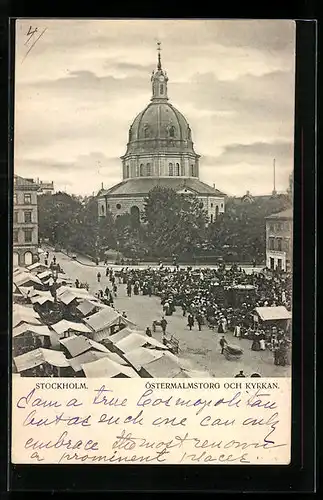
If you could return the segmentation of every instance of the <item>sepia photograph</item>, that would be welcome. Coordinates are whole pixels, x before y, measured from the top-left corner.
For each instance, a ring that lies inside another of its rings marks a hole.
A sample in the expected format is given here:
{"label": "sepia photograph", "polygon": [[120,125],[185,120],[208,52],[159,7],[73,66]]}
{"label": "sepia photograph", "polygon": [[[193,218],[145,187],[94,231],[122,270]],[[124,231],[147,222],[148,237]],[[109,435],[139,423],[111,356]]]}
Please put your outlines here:
{"label": "sepia photograph", "polygon": [[290,378],[292,358],[293,187],[295,80],[295,22],[287,20],[125,20],[19,19],[15,25],[14,153],[12,271],[12,377],[192,379],[229,378]]}

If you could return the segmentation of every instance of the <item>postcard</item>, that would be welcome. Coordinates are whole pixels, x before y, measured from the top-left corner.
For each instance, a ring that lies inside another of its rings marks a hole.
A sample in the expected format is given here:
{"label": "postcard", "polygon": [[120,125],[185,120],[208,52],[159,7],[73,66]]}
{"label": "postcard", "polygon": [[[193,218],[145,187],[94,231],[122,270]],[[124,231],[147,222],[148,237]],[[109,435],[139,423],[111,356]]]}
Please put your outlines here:
{"label": "postcard", "polygon": [[291,456],[293,201],[295,52],[295,22],[286,20],[128,20],[18,19],[16,23],[14,130],[12,353],[12,438],[11,459],[13,464],[120,464],[267,465],[290,464]]}

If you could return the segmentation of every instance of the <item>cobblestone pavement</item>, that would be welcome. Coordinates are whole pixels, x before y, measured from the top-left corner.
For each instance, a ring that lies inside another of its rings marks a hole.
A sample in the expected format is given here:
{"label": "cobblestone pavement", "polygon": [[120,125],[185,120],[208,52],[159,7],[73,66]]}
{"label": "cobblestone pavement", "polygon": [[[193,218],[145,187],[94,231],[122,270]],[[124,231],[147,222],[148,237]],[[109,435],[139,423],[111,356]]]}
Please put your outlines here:
{"label": "cobblestone pavement", "polygon": [[[183,318],[181,309],[177,308],[176,312],[171,316],[166,318],[168,322],[167,333],[172,334],[179,340],[180,348],[179,357],[185,366],[194,370],[207,371],[210,375],[222,377],[231,377],[237,374],[239,370],[243,370],[246,376],[250,375],[255,372],[259,373],[264,377],[285,377],[290,375],[290,366],[274,366],[272,353],[268,350],[257,352],[251,351],[251,341],[243,339],[239,340],[234,338],[231,332],[225,334],[228,343],[240,345],[244,352],[240,360],[236,361],[228,361],[221,353],[219,342],[221,335],[204,326],[200,332],[196,326],[190,332],[185,318]],[[129,299],[126,295],[125,285],[120,284],[118,288],[118,296],[115,300],[115,308],[121,312],[125,311],[129,319],[135,323],[140,329],[144,329],[148,326],[152,327],[152,322],[161,318],[162,312],[159,297],[133,296]],[[105,276],[105,266],[87,266],[72,260],[63,253],[55,253],[57,260],[70,278],[74,280],[78,278],[81,282],[88,282],[92,293],[97,292],[100,288],[104,290],[107,285],[111,288],[111,284]],[[161,341],[161,332],[159,328],[153,336]],[[100,285],[97,281],[97,274],[99,270],[102,276]]]}

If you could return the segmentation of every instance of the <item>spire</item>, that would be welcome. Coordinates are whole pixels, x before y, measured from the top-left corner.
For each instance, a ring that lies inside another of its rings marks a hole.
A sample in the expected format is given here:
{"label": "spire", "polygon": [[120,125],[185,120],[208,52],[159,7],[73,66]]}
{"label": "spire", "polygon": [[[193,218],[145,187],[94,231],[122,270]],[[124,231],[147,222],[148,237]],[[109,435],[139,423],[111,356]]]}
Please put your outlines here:
{"label": "spire", "polygon": [[161,62],[161,42],[157,42],[158,59],[157,68],[160,71],[162,69]]}
{"label": "spire", "polygon": [[157,66],[157,71],[153,71],[151,76],[152,86],[152,99],[150,100],[166,101],[168,100],[167,91],[167,86],[168,78],[166,72],[162,69],[161,58],[161,42],[157,42],[157,51],[158,55]]}

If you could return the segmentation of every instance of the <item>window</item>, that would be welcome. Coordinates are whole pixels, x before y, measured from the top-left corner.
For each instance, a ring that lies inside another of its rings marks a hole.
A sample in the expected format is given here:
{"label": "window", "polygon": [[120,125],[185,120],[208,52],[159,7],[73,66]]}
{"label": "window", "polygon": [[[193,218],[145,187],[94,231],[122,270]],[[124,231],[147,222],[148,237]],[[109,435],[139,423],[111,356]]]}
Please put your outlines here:
{"label": "window", "polygon": [[178,176],[179,176],[180,172],[180,168],[179,163],[176,163],[175,170],[175,175]]}
{"label": "window", "polygon": [[270,237],[268,241],[268,246],[269,250],[274,250],[274,240],[276,240],[272,237]]}
{"label": "window", "polygon": [[215,212],[215,217],[217,218],[219,213],[219,209],[218,205],[216,205]]}
{"label": "window", "polygon": [[140,176],[144,176],[144,165],[142,164],[140,164],[139,175]]}
{"label": "window", "polygon": [[117,205],[116,203],[116,207],[119,211],[121,208],[121,204],[118,203]]}
{"label": "window", "polygon": [[18,201],[17,200],[17,193],[14,193],[13,197],[13,201],[14,205],[16,205]]}
{"label": "window", "polygon": [[146,168],[146,176],[151,176],[151,164],[149,163],[147,163]]}
{"label": "window", "polygon": [[181,165],[181,176],[185,176],[185,166],[183,165]]}
{"label": "window", "polygon": [[18,223],[18,211],[14,211],[13,214],[13,221],[14,223]]}
{"label": "window", "polygon": [[164,93],[164,85],[162,84],[160,84],[160,94],[163,95]]}
{"label": "window", "polygon": [[175,137],[175,127],[173,126],[171,126],[169,130],[169,136],[171,137]]}
{"label": "window", "polygon": [[24,204],[31,204],[31,194],[29,193],[25,193],[24,196]]}
{"label": "window", "polygon": [[32,212],[30,211],[25,211],[24,214],[24,222],[27,223],[31,223],[32,221]]}
{"label": "window", "polygon": [[169,163],[169,176],[173,176],[173,164],[171,163]]}
{"label": "window", "polygon": [[129,178],[129,165],[126,165],[126,178]]}
{"label": "window", "polygon": [[26,243],[31,243],[32,241],[32,230],[30,229],[25,229],[24,232],[24,239]]}
{"label": "window", "polygon": [[138,164],[135,169],[135,176],[138,177],[139,175],[139,169]]}
{"label": "window", "polygon": [[225,207],[224,206],[222,202],[221,204],[221,208]]}
{"label": "window", "polygon": [[194,165],[191,165],[191,176],[194,176]]}
{"label": "window", "polygon": [[273,232],[274,230],[274,224],[269,224],[269,231]]}
{"label": "window", "polygon": [[277,249],[278,251],[282,251],[282,238],[278,238],[276,239]]}
{"label": "window", "polygon": [[105,212],[104,207],[105,206],[101,205],[101,215],[104,215]]}
{"label": "window", "polygon": [[144,128],[144,137],[147,138],[148,138],[150,134],[149,127],[147,124]]}
{"label": "window", "polygon": [[18,230],[13,230],[13,243],[18,243]]}
{"label": "window", "polygon": [[213,208],[213,203],[210,204],[211,208]]}

